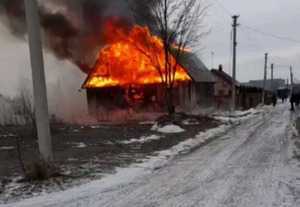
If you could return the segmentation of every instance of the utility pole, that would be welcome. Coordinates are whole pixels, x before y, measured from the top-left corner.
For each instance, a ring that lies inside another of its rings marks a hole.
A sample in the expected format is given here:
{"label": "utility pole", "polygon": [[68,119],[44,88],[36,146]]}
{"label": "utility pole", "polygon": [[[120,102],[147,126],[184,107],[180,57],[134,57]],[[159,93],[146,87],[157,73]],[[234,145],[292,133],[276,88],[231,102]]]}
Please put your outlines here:
{"label": "utility pole", "polygon": [[292,66],[290,66],[290,70],[291,80],[291,90],[293,93],[293,87],[294,83],[293,78]]}
{"label": "utility pole", "polygon": [[27,23],[29,46],[32,71],[33,88],[34,94],[35,112],[37,129],[38,137],[39,150],[43,160],[47,163],[52,162],[52,148],[50,131],[49,120],[48,108],[46,86],[43,57],[40,29],[39,12],[37,0],[25,0],[26,17]]}
{"label": "utility pole", "polygon": [[264,75],[263,87],[263,91],[262,102],[264,106],[265,103],[265,97],[266,89],[265,91],[266,85],[267,71],[268,54],[269,53],[265,53],[265,60]]}
{"label": "utility pole", "polygon": [[232,112],[235,113],[236,107],[236,56],[237,36],[237,26],[239,26],[238,22],[237,24],[237,19],[240,17],[237,15],[235,15],[231,18],[233,18],[233,25],[232,23],[233,29],[233,67],[232,84]]}
{"label": "utility pole", "polygon": [[214,69],[214,52],[210,53],[212,54],[212,69]]}
{"label": "utility pole", "polygon": [[272,62],[271,67],[271,84],[272,92],[274,90],[274,86],[273,77],[274,68],[274,64]]}

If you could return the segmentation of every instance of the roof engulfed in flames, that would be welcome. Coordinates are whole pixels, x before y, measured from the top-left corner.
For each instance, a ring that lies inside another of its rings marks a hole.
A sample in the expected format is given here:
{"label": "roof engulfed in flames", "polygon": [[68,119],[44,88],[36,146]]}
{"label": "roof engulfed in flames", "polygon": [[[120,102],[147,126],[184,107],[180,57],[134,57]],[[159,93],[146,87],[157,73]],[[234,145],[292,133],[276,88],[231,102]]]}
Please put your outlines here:
{"label": "roof engulfed in flames", "polygon": [[[164,51],[162,42],[159,38],[150,35],[150,30],[146,27],[135,26],[129,32],[124,29],[115,27],[114,21],[112,21],[107,24],[107,32],[108,46],[102,48],[98,55],[98,57],[93,69],[88,78],[83,88],[93,88],[128,85],[135,84],[147,84],[160,83],[162,82],[161,76],[158,71],[153,65],[164,67]],[[190,77],[181,66],[178,66],[175,76],[175,81],[187,81],[192,79]],[[151,38],[151,43],[155,45],[155,52],[154,47],[149,45],[149,41],[144,40],[146,37]],[[172,64],[175,64],[174,56],[170,55]],[[165,78],[165,73],[161,75]],[[174,49],[178,49],[175,46]],[[146,31],[147,37],[145,34]]]}

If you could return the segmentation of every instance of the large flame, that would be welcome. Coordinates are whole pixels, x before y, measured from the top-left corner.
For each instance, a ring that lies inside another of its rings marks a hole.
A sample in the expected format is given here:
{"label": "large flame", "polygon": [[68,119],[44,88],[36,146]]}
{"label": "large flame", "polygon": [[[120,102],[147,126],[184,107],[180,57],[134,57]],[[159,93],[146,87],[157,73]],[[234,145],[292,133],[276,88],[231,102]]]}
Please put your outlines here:
{"label": "large flame", "polygon": [[[134,26],[130,31],[126,31],[125,29],[116,27],[114,21],[112,21],[107,24],[107,38],[108,46],[102,48],[99,54],[95,65],[84,87],[87,88],[91,88],[115,86],[120,86],[136,84],[147,84],[160,83],[166,80],[166,74],[158,72],[157,68],[165,68],[165,54],[162,42],[159,38],[151,35],[149,29],[145,27]],[[176,70],[175,81],[186,81],[191,80],[189,76],[179,64]],[[170,54],[171,61],[170,61],[173,66],[175,65],[175,58]],[[181,49],[174,46],[175,50]],[[184,52],[191,52],[187,50]]]}

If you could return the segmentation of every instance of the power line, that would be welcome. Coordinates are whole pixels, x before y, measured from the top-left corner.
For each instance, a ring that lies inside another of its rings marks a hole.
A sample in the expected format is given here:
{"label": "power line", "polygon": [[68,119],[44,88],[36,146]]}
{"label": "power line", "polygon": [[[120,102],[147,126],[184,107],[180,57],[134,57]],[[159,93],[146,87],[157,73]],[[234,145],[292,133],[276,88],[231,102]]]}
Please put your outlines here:
{"label": "power line", "polygon": [[243,33],[251,44],[252,44],[252,46],[258,50],[260,50],[260,49],[254,42],[247,34],[243,27],[241,27],[241,29]]}
{"label": "power line", "polygon": [[229,12],[229,10],[225,8],[226,7],[222,5],[218,0],[214,0],[219,6],[219,7],[223,9],[223,11],[225,11],[230,17],[230,19],[233,15]]}
{"label": "power line", "polygon": [[252,28],[244,25],[242,26],[246,28],[246,29],[254,31],[262,34],[268,36],[279,39],[288,41],[300,43],[300,40],[296,40],[281,36],[275,35],[268,33],[255,29]]}

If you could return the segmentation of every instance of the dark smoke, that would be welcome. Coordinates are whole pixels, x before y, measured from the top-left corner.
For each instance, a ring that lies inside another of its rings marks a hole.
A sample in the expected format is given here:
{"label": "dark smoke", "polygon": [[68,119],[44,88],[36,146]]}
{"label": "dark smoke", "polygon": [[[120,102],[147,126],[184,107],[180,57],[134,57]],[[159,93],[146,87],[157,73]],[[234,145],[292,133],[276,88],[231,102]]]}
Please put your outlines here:
{"label": "dark smoke", "polygon": [[[83,71],[88,73],[95,60],[97,52],[105,43],[105,36],[103,36],[103,32],[106,20],[111,17],[120,17],[122,26],[125,27],[131,27],[134,23],[130,10],[127,6],[125,0],[50,0],[39,0],[40,20],[42,31],[44,47],[52,52],[58,59],[66,59],[77,65]],[[0,0],[0,18],[8,28],[13,35],[25,41],[27,32],[26,24],[24,0]],[[140,0],[132,0],[133,2]]]}

